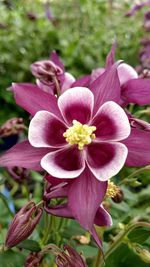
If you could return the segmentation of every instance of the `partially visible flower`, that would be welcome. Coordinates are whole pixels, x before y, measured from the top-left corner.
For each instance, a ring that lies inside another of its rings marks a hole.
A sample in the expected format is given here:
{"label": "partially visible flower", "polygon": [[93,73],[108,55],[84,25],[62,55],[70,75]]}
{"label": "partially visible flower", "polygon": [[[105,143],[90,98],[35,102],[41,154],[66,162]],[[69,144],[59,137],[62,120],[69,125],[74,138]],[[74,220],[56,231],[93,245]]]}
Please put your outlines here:
{"label": "partially visible flower", "polygon": [[64,245],[64,251],[63,251],[57,255],[55,260],[57,267],[87,267],[87,265],[84,261],[81,255],[78,254],[75,249],[74,249],[68,245]]}
{"label": "partially visible flower", "polygon": [[71,87],[72,84],[75,80],[73,76],[69,73],[65,72],[63,64],[60,60],[56,53],[56,52],[53,51],[50,56],[50,58],[51,59],[38,61],[32,64],[31,67],[32,74],[37,78],[37,85],[43,90],[49,93],[54,94],[61,95],[59,94]]}
{"label": "partially visible flower", "polygon": [[21,118],[14,118],[10,119],[3,124],[0,128],[0,137],[7,137],[13,135],[19,134],[21,132],[26,128],[24,124],[23,123],[23,119]]}
{"label": "partially visible flower", "polygon": [[8,173],[9,173],[14,180],[18,182],[22,182],[24,179],[28,179],[29,175],[29,171],[27,169],[19,167],[13,167],[11,168],[7,168]]}
{"label": "partially visible flower", "polygon": [[146,1],[145,1],[139,4],[134,5],[131,9],[132,10],[130,10],[124,15],[127,17],[134,16],[136,12],[146,6],[149,6],[150,5],[150,1],[148,0]]}
{"label": "partially visible flower", "polygon": [[31,201],[28,203],[23,207],[20,210],[15,216],[9,227],[7,234],[6,240],[5,242],[5,246],[9,248],[16,246],[18,244],[23,241],[30,236],[38,223],[42,215],[42,209],[36,206],[34,202]]}
{"label": "partially visible flower", "polygon": [[30,252],[30,253],[27,258],[25,262],[25,263],[24,267],[39,267],[40,265],[40,263],[42,259],[42,255],[39,253],[34,252]]}
{"label": "partially visible flower", "polygon": [[[76,219],[84,229],[88,230],[92,235],[99,247],[101,248],[101,242],[98,237],[95,229],[94,224],[101,226],[108,226],[112,225],[112,221],[110,216],[107,211],[103,208],[102,202],[105,196],[107,188],[107,182],[102,182],[98,181],[90,171],[86,167],[86,170],[77,178],[70,181],[67,179],[62,179],[60,182],[60,179],[47,175],[46,178],[49,183],[48,187],[44,193],[44,208],[46,212],[60,217],[66,217]],[[64,198],[66,201],[61,204],[55,205],[51,204],[51,199]]]}

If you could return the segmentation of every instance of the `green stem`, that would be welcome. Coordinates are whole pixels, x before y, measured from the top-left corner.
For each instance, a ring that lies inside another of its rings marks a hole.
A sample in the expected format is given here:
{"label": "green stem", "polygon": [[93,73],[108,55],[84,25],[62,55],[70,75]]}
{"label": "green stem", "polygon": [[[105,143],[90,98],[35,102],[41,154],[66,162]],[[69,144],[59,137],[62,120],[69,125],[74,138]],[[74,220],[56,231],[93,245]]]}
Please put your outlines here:
{"label": "green stem", "polygon": [[105,260],[109,257],[112,252],[122,243],[124,237],[130,233],[133,229],[140,227],[146,227],[150,228],[150,224],[145,222],[137,222],[133,224],[131,224],[119,233],[116,237],[114,241],[107,251],[105,255]]}
{"label": "green stem", "polygon": [[101,263],[101,257],[102,259],[101,254],[102,256],[101,251],[99,248],[98,252],[95,264],[95,267],[100,267],[101,265],[102,263],[103,265],[103,260]]}
{"label": "green stem", "polygon": [[119,183],[119,185],[126,184],[126,183],[131,182],[131,178],[133,178],[137,175],[145,171],[146,171],[150,170],[150,165],[149,165],[145,167],[143,167],[137,170],[128,176],[123,180]]}

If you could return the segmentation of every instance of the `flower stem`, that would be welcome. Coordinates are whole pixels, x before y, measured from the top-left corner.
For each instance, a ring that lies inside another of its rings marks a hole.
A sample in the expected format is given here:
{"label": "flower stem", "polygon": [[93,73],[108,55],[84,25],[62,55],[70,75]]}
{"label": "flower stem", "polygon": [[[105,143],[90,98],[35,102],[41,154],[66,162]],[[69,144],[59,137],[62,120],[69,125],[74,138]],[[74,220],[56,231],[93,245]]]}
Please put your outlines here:
{"label": "flower stem", "polygon": [[[98,252],[95,264],[95,265],[93,266],[98,267],[102,266],[103,262],[103,259],[102,258],[100,249],[99,248]],[[101,259],[102,259],[102,260],[101,261]]]}
{"label": "flower stem", "polygon": [[[129,225],[116,236],[113,243],[111,244],[109,248],[106,252],[104,257],[105,259],[106,261],[107,259],[116,248],[121,244],[125,236],[129,234],[133,229],[140,227],[146,227],[150,228],[150,224],[145,222],[136,222],[134,223],[133,223]],[[102,256],[101,258],[101,253],[99,249],[96,261],[95,267],[102,267],[104,263]]]}

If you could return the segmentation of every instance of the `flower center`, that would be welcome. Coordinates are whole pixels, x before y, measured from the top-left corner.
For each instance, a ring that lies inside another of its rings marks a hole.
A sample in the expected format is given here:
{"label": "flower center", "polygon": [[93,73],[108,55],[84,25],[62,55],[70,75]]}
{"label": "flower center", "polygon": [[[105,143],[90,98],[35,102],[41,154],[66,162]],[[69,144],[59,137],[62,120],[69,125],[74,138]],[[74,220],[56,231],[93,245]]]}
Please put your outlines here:
{"label": "flower center", "polygon": [[84,146],[89,144],[91,143],[94,138],[95,140],[95,134],[92,133],[96,130],[96,127],[94,126],[89,126],[85,124],[82,124],[76,120],[73,120],[73,126],[72,126],[68,129],[66,131],[63,135],[68,143],[71,145],[75,145],[74,144],[78,145],[78,149],[81,150],[83,150]]}
{"label": "flower center", "polygon": [[119,187],[114,184],[113,182],[109,181],[108,182],[108,186],[106,194],[107,197],[114,198],[120,191]]}

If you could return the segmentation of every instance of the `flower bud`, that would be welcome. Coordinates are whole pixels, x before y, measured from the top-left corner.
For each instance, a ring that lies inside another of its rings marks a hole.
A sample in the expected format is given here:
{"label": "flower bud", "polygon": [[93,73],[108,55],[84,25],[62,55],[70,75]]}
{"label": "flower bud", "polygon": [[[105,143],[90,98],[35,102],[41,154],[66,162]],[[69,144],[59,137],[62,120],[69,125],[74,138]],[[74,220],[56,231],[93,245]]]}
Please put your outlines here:
{"label": "flower bud", "polygon": [[20,167],[15,167],[17,166],[8,168],[7,169],[8,172],[15,181],[20,183],[21,182],[25,179],[27,180],[29,177],[29,171],[27,169]]}
{"label": "flower bud", "polygon": [[25,125],[23,123],[23,119],[21,118],[13,118],[9,120],[0,127],[0,137],[6,137],[18,134],[23,130],[25,129]]}
{"label": "flower bud", "polygon": [[64,79],[64,73],[62,69],[60,67],[50,60],[44,60],[42,61],[38,61],[32,64],[31,67],[31,71],[33,75],[37,78],[37,83],[39,87],[43,90],[48,92],[50,91],[54,91],[54,93],[57,93],[57,88],[56,88],[59,84],[59,86],[63,83]]}
{"label": "flower bud", "polygon": [[32,201],[31,201],[28,203],[23,207],[20,210],[15,216],[9,227],[7,234],[6,240],[5,242],[5,246],[9,248],[16,246],[18,244],[29,237],[35,228],[40,219],[42,215],[42,209],[36,206],[34,202]]}
{"label": "flower bud", "polygon": [[87,266],[83,259],[76,251],[77,250],[75,250],[71,247],[67,245],[64,245],[64,250],[66,250],[61,252],[63,253],[59,253],[59,254],[56,258],[56,263],[57,267],[76,267],[74,266],[83,267],[87,267]]}
{"label": "flower bud", "polygon": [[28,256],[25,263],[24,267],[39,267],[40,266],[41,258],[42,260],[42,255],[39,254],[41,253],[37,253],[31,252]]}

